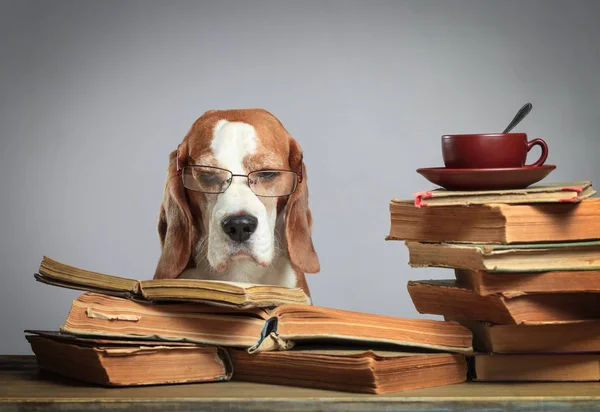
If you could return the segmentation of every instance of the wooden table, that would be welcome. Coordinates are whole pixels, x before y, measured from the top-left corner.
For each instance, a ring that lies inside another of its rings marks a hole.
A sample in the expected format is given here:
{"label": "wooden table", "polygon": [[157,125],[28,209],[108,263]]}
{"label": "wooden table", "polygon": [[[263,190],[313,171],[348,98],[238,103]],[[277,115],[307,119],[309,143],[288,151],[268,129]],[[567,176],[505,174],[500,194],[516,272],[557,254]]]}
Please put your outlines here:
{"label": "wooden table", "polygon": [[104,388],[83,384],[43,372],[38,372],[34,356],[0,356],[0,410],[19,411],[36,410],[51,410],[70,411],[86,409],[96,410],[198,410],[219,411],[223,410],[250,411],[276,410],[281,411],[327,410],[340,411],[368,411],[417,410],[442,411],[476,409],[491,411],[517,410],[522,411],[555,410],[600,411],[600,383],[554,383],[498,384],[470,383],[384,395],[365,395],[319,390],[238,382],[174,385],[131,388]]}

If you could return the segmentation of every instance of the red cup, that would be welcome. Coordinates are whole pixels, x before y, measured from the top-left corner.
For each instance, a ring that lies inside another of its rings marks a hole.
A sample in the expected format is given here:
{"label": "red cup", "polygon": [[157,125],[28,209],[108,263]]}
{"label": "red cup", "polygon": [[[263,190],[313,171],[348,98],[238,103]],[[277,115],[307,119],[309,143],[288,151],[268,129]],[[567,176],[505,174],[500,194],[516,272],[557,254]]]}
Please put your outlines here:
{"label": "red cup", "polygon": [[[547,158],[548,152],[548,147],[545,141],[539,138],[528,141],[526,133],[511,133],[501,134],[459,134],[442,136],[442,153],[445,167],[453,169],[475,168],[480,169],[534,167],[543,165]],[[537,144],[541,147],[541,154],[538,160],[530,165],[525,165],[528,152]]]}

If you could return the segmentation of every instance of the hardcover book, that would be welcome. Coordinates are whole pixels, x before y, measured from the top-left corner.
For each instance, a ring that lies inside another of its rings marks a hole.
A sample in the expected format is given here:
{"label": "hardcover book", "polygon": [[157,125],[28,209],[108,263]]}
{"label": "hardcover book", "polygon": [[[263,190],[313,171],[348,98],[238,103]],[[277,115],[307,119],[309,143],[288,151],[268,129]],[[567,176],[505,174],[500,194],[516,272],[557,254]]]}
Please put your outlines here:
{"label": "hardcover book", "polygon": [[408,291],[418,313],[435,314],[451,318],[487,321],[499,324],[542,324],[580,321],[600,320],[600,294],[594,293],[519,294],[504,294],[481,296],[453,280],[431,280],[427,281],[408,281]]}
{"label": "hardcover book", "polygon": [[390,233],[385,240],[410,240],[424,242],[479,243],[500,244],[527,243],[537,243],[542,240],[546,243],[600,239],[600,198],[585,199],[579,203],[531,204],[488,204],[468,206],[455,206],[416,208],[411,201],[392,200],[390,204]]}
{"label": "hardcover book", "polygon": [[330,348],[296,349],[283,352],[268,352],[253,354],[238,350],[229,350],[234,367],[234,380],[355,392],[379,394],[460,383],[467,381],[467,370],[464,356],[456,354],[436,353],[406,353],[387,350],[338,349]]}
{"label": "hardcover book", "polygon": [[476,244],[426,243],[407,241],[406,245],[409,251],[409,264],[413,267],[444,267],[492,272],[533,272],[566,271],[600,270],[600,241],[573,242],[563,243],[546,243],[507,245]]}
{"label": "hardcover book", "polygon": [[562,182],[535,184],[523,189],[476,191],[451,191],[440,189],[416,193],[413,197],[415,206],[420,207],[451,206],[462,205],[467,206],[477,204],[502,203],[509,204],[524,204],[558,202],[576,203],[592,196],[597,192],[592,187],[592,181],[588,181]]}
{"label": "hardcover book", "polygon": [[212,346],[202,346],[189,343],[170,343],[151,341],[134,341],[82,338],[62,333],[43,331],[27,331],[26,337],[32,348],[40,368],[66,377],[106,386],[136,386],[172,383],[213,382],[226,381],[231,378],[232,368],[228,354],[225,350]]}
{"label": "hardcover book", "polygon": [[511,381],[524,382],[547,381],[553,382],[564,381],[600,381],[600,354],[476,354],[474,358],[475,380],[491,382]]}
{"label": "hardcover book", "polygon": [[497,272],[475,271],[463,269],[455,269],[455,276],[459,284],[465,285],[479,295],[484,296],[501,293],[508,294],[535,293],[600,292],[600,271],[591,270],[587,271],[559,271],[537,272]]}
{"label": "hardcover book", "polygon": [[576,322],[567,322],[552,324],[528,325],[504,325],[487,322],[446,317],[446,320],[457,320],[473,332],[474,349],[479,352],[492,353],[591,353],[600,353],[600,321]]}

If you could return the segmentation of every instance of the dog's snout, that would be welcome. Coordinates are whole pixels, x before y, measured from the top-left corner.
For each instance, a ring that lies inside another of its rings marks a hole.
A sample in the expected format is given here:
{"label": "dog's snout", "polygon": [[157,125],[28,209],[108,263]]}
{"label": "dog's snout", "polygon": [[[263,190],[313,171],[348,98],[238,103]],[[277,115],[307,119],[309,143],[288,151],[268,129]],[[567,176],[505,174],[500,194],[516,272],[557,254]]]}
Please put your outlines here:
{"label": "dog's snout", "polygon": [[238,216],[228,216],[224,218],[221,224],[224,231],[231,239],[237,242],[245,242],[255,231],[258,224],[258,219],[251,215],[242,215]]}

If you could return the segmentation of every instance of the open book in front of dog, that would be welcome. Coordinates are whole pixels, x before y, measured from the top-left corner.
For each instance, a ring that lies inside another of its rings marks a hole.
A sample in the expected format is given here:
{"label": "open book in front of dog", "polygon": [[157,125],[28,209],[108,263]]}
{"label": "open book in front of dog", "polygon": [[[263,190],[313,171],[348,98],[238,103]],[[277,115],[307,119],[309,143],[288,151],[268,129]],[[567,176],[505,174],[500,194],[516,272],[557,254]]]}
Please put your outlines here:
{"label": "open book in front of dog", "polygon": [[44,256],[38,272],[35,276],[36,280],[46,284],[99,293],[142,301],[157,302],[172,301],[195,302],[240,308],[269,307],[285,304],[309,304],[310,300],[301,288],[288,288],[283,286],[247,284],[234,282],[191,279],[156,279],[140,281],[86,270],[64,264]]}

